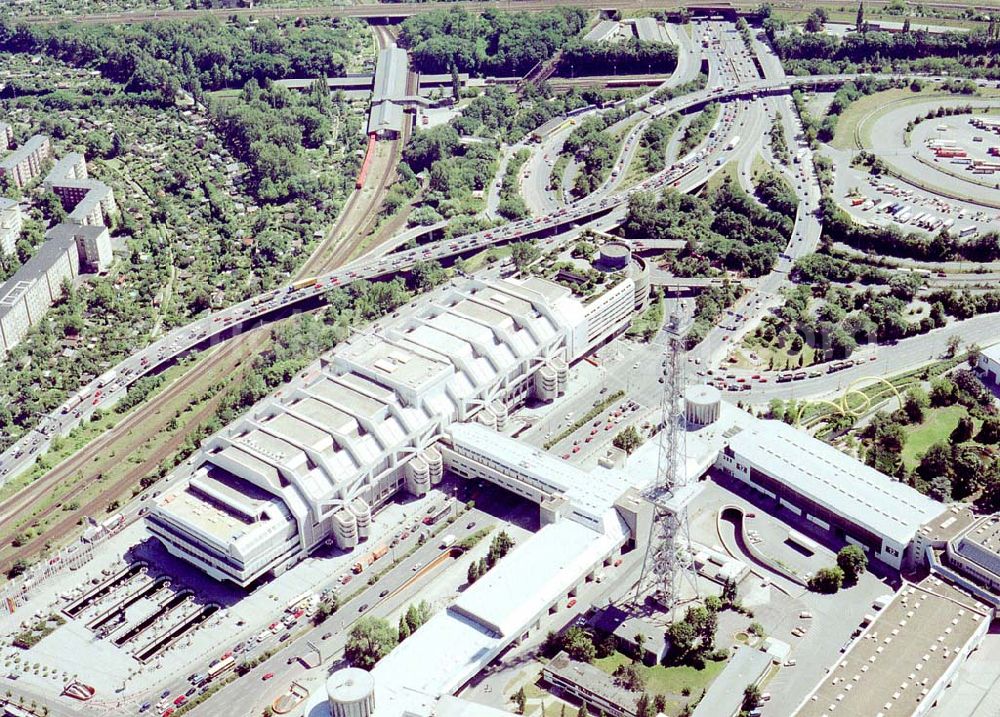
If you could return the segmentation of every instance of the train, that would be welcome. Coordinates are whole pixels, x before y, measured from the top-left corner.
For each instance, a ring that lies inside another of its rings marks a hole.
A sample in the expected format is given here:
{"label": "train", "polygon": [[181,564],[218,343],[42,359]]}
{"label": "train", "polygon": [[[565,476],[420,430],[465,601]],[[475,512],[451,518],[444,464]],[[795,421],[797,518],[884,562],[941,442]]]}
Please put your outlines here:
{"label": "train", "polygon": [[376,136],[374,132],[368,135],[368,141],[364,158],[356,182],[356,189],[360,189],[364,186],[374,155],[376,144]]}

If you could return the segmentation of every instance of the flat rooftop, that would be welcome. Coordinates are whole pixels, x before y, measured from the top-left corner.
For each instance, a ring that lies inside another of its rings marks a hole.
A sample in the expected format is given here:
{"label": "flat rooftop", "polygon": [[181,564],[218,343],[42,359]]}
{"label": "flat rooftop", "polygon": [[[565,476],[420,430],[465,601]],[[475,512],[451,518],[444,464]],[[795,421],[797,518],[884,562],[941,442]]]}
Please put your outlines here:
{"label": "flat rooftop", "polygon": [[981,349],[981,354],[986,357],[995,362],[1000,362],[1000,343],[996,343],[991,346]]}
{"label": "flat rooftop", "polygon": [[912,714],[987,618],[987,608],[963,592],[932,575],[916,585],[905,586],[826,676],[796,713],[797,717],[887,717]]}
{"label": "flat rooftop", "polygon": [[6,314],[36,282],[44,278],[46,274],[75,244],[74,234],[56,231],[65,226],[61,224],[46,233],[46,239],[38,248],[36,252],[26,263],[21,266],[13,276],[0,286],[0,317]]}
{"label": "flat rooftop", "polygon": [[498,635],[509,637],[515,636],[539,614],[546,610],[550,604],[563,598],[571,587],[581,580],[589,568],[611,552],[616,543],[624,542],[626,531],[620,520],[605,520],[608,534],[598,533],[578,523],[566,519],[545,526],[526,542],[518,546],[458,598],[451,608]]}
{"label": "flat rooftop", "polygon": [[921,494],[910,486],[895,480],[866,465],[835,448],[781,421],[761,421],[732,437],[730,447],[737,454],[805,496],[838,514],[850,516],[852,520],[878,534],[892,539],[901,544],[907,544],[921,527],[947,510],[944,505]]}
{"label": "flat rooftop", "polygon": [[977,517],[970,509],[959,506],[952,506],[946,513],[936,517],[921,528],[919,532],[933,542],[945,542],[949,541],[964,531],[976,521]]}

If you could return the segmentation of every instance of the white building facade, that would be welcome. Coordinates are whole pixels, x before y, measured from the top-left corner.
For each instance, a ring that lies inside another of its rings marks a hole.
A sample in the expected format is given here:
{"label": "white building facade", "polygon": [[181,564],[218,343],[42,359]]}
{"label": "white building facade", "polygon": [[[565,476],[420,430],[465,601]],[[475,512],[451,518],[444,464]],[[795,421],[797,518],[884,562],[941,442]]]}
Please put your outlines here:
{"label": "white building facade", "polygon": [[[267,572],[278,573],[330,539],[342,548],[352,548],[367,536],[373,512],[402,490],[421,496],[441,479],[444,468],[438,442],[450,424],[483,416],[482,422],[495,426],[532,395],[547,401],[565,390],[565,366],[580,357],[592,346],[627,328],[631,317],[631,298],[612,322],[601,302],[582,303],[567,289],[541,278],[470,282],[432,294],[412,314],[355,338],[322,358],[319,370],[283,388],[281,395],[268,398],[242,418],[206,440],[184,479],[157,500],[146,519],[149,527],[171,553],[193,563],[212,576],[246,586]],[[634,291],[631,279],[623,279],[625,296]],[[556,378],[549,382],[536,378],[547,371]],[[598,321],[603,331],[591,330]]]}

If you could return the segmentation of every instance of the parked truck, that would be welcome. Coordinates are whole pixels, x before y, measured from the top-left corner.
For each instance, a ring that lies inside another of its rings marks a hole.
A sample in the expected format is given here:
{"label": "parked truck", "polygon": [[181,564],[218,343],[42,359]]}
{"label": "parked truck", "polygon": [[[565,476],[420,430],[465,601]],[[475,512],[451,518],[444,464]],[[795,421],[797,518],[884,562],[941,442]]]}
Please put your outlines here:
{"label": "parked truck", "polygon": [[452,546],[456,541],[456,535],[452,533],[449,533],[442,538],[440,545],[440,549],[446,549]]}

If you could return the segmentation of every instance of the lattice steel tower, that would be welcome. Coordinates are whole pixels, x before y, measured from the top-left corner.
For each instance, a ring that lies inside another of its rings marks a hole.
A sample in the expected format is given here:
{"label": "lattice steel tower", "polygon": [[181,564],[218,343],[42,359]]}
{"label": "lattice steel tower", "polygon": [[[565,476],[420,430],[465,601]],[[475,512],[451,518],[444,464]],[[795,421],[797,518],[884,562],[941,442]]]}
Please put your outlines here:
{"label": "lattice steel tower", "polygon": [[685,383],[682,338],[679,332],[679,318],[675,303],[667,320],[663,370],[663,389],[661,399],[661,428],[657,436],[659,443],[657,479],[643,494],[652,505],[654,512],[650,527],[650,533],[636,594],[636,602],[650,594],[669,613],[683,600],[682,591],[687,583],[690,598],[697,596],[697,583],[691,555],[687,503],[689,497],[686,463],[686,420],[683,402]]}

